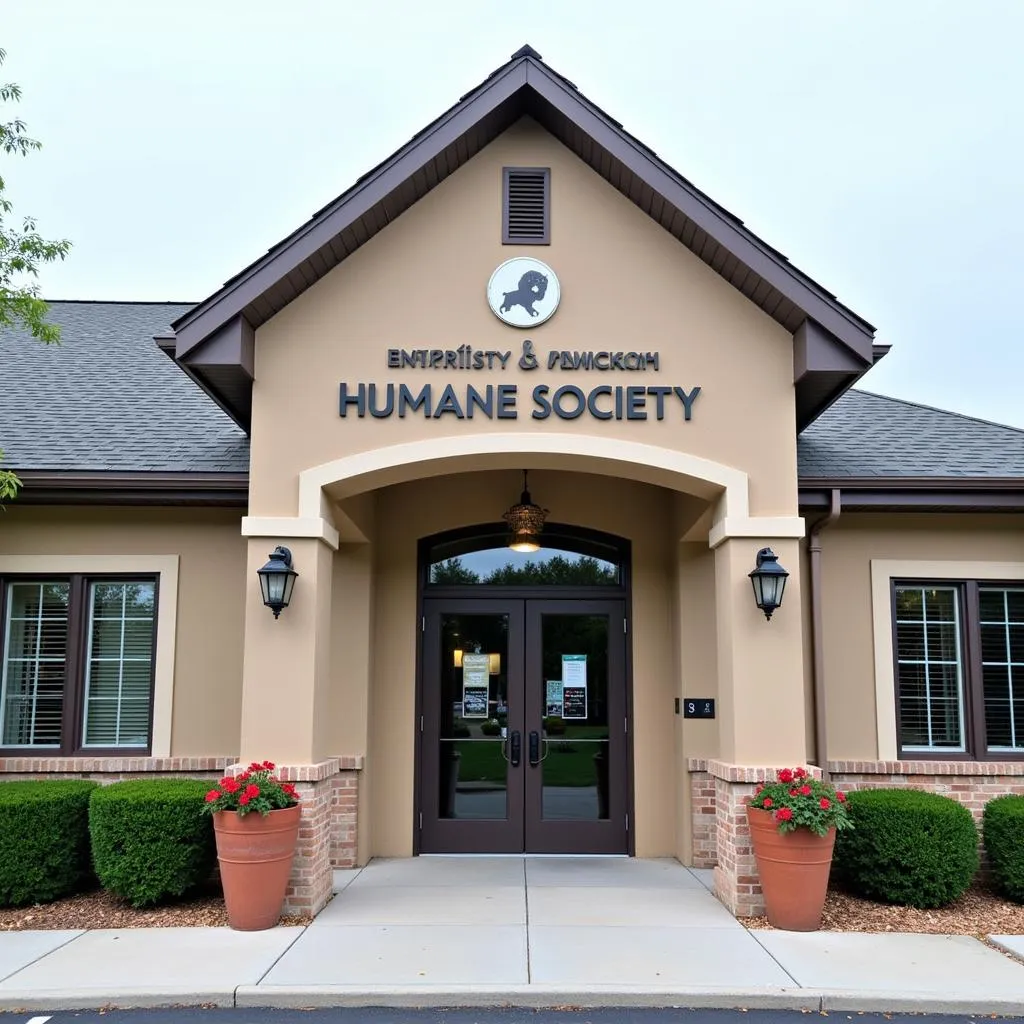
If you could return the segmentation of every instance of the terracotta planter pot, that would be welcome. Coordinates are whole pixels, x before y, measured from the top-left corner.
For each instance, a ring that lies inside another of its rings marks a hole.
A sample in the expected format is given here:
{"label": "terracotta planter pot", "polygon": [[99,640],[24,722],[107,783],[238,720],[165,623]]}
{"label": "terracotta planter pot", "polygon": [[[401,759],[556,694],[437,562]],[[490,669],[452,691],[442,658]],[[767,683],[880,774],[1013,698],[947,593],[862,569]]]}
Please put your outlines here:
{"label": "terracotta planter pot", "polygon": [[296,806],[271,811],[266,816],[253,812],[241,817],[234,811],[221,811],[213,815],[219,865],[229,923],[233,929],[248,931],[268,929],[275,926],[279,920],[290,874],[298,835],[301,807]]}
{"label": "terracotta planter pot", "polygon": [[752,844],[756,859],[769,922],[776,928],[794,931],[812,931],[820,928],[822,911],[826,895],[835,838],[834,827],[824,838],[803,827],[784,834],[780,833],[771,812],[747,806],[747,812]]}

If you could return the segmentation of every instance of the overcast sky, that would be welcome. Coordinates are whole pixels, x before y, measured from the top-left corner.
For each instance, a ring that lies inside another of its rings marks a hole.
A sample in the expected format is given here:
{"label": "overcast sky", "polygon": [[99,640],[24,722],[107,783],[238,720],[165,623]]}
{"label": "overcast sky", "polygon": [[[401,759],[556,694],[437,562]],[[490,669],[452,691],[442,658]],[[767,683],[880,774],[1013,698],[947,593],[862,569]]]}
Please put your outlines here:
{"label": "overcast sky", "polygon": [[350,185],[528,42],[589,97],[749,227],[874,325],[894,350],[863,382],[864,388],[1024,427],[1024,189],[1024,0],[633,0],[626,4],[601,0],[450,0],[356,3],[345,0],[0,0],[0,47],[9,53],[0,78],[18,82],[25,92],[18,112],[45,149],[23,161],[0,163],[17,214],[34,214],[44,235],[69,237],[75,246],[66,264],[46,270],[41,283],[48,298],[200,300]]}

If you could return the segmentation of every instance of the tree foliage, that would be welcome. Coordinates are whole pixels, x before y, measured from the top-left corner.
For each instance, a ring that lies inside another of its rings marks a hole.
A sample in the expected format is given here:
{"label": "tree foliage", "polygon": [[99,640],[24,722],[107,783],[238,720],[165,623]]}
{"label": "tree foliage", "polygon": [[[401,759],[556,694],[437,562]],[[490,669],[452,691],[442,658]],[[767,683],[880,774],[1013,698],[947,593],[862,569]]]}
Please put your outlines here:
{"label": "tree foliage", "polygon": [[[59,342],[60,333],[57,325],[47,322],[47,305],[40,296],[37,282],[40,266],[65,258],[71,247],[68,240],[47,240],[39,234],[34,218],[24,215],[19,226],[11,223],[13,204],[7,195],[5,178],[0,172],[0,328],[22,328],[45,345]],[[41,148],[41,143],[27,134],[25,123],[17,117],[7,121],[0,118],[0,152],[4,157],[23,156]],[[20,485],[18,477],[12,471],[0,469],[0,502],[14,497]],[[21,100],[21,90],[16,83],[0,83],[0,103],[9,104]],[[5,60],[6,52],[0,48],[0,65]]]}
{"label": "tree foliage", "polygon": [[556,555],[544,561],[526,562],[520,565],[510,564],[493,569],[484,577],[465,566],[460,557],[451,558],[432,566],[430,583],[438,585],[453,585],[480,584],[514,586],[583,586],[616,584],[618,580],[615,568],[607,565],[592,557],[582,556],[576,559],[568,559],[561,555]]}

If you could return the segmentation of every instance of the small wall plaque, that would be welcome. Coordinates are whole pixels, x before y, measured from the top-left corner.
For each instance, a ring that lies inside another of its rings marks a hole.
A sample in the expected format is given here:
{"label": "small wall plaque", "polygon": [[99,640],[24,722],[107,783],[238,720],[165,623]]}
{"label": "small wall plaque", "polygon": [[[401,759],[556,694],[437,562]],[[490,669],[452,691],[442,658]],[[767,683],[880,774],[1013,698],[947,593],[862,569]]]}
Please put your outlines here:
{"label": "small wall plaque", "polygon": [[683,698],[683,718],[692,718],[715,719],[715,700],[710,698]]}

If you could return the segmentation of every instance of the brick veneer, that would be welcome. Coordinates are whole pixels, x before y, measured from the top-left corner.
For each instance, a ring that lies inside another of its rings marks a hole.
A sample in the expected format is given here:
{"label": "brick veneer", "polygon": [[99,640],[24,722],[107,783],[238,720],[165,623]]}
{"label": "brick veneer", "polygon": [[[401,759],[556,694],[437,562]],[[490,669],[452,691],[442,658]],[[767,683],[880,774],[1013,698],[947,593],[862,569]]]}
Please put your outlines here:
{"label": "brick veneer", "polygon": [[238,759],[233,756],[205,757],[16,757],[0,758],[0,775],[7,781],[47,778],[53,776],[90,779],[105,784],[131,778],[165,777],[218,778]]}
{"label": "brick veneer", "polygon": [[[358,779],[363,763],[362,757],[337,757],[309,765],[278,765],[275,771],[280,779],[294,783],[299,794],[302,811],[297,846],[283,912],[288,915],[314,916],[328,901],[332,890],[332,868],[356,866]],[[245,764],[232,764],[226,774],[235,775],[245,770]]]}
{"label": "brick veneer", "polygon": [[[694,867],[715,868],[715,894],[738,918],[763,914],[763,902],[745,814],[745,803],[753,794],[757,783],[775,777],[775,769],[738,766],[700,757],[689,759]],[[829,762],[830,780],[837,788],[848,790],[896,787],[916,788],[955,798],[970,810],[980,826],[985,804],[994,797],[1010,793],[1024,795],[1024,762],[918,761],[836,761]],[[820,769],[808,765],[809,773],[820,778]]]}
{"label": "brick veneer", "polygon": [[[735,765],[711,759],[691,758],[688,763],[691,779],[691,789],[695,866],[714,867],[715,895],[738,917],[758,916],[764,913],[764,904],[747,823],[745,804],[754,793],[758,783],[776,778],[776,769],[772,767]],[[696,864],[698,834],[701,840],[701,864]],[[820,770],[808,765],[809,774],[820,777]],[[713,815],[709,811],[712,783],[714,792]],[[713,831],[714,853],[711,849],[710,835]]]}
{"label": "brick veneer", "polygon": [[980,826],[984,805],[994,797],[1010,793],[1024,795],[1024,762],[854,761],[830,761],[829,767],[833,784],[840,788],[857,789],[903,787],[920,789],[942,794],[957,800],[971,811]]}
{"label": "brick veneer", "polygon": [[[358,786],[363,757],[333,757],[317,764],[277,766],[276,773],[284,781],[293,782],[300,795],[302,810],[298,843],[284,909],[285,914],[312,916],[331,898],[333,868],[352,867],[356,865]],[[90,779],[105,784],[131,778],[177,777],[218,779],[225,775],[237,775],[246,769],[234,756],[209,757],[75,757],[24,757],[0,758],[0,778],[11,781],[58,777]]]}

